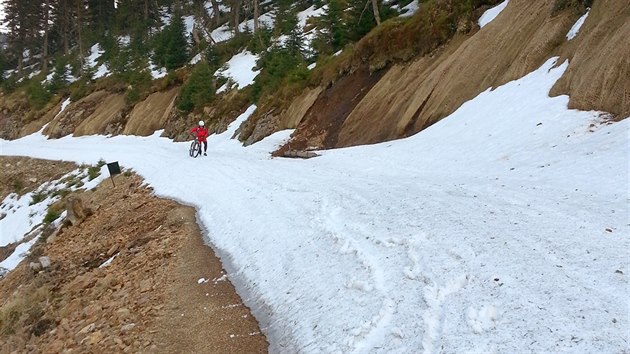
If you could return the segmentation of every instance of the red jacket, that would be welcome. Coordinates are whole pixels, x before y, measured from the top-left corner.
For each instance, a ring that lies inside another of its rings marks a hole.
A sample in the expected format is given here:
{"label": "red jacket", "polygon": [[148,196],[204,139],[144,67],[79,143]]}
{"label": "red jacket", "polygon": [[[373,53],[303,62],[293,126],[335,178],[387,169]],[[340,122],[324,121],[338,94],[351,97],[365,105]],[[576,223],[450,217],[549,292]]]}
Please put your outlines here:
{"label": "red jacket", "polygon": [[201,142],[205,142],[207,137],[209,136],[209,132],[207,128],[201,126],[197,126],[197,127],[192,128],[190,132],[194,134],[196,133],[197,139]]}

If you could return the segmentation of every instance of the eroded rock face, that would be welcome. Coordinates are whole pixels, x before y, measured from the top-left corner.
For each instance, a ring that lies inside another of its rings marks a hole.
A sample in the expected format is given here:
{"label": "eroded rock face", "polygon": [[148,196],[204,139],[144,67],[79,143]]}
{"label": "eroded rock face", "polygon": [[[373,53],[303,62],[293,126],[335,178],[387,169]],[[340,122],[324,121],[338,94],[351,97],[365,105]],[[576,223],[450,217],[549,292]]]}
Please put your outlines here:
{"label": "eroded rock face", "polygon": [[630,34],[630,0],[598,0],[593,2],[593,6],[584,24],[576,37],[567,43],[567,49],[563,53],[569,60],[569,65],[565,73],[552,89],[551,95],[566,94],[570,95],[569,107],[584,110],[600,110],[614,114],[620,119],[630,116],[630,46],[629,42]]}
{"label": "eroded rock face", "polygon": [[[343,77],[322,93],[297,129],[289,143],[274,154],[281,155],[288,149],[329,148],[375,143],[409,136],[422,130],[450,114],[463,104],[485,90],[519,78],[536,69],[552,56],[569,59],[570,64],[564,76],[558,82],[550,94],[570,94],[570,107],[586,110],[604,110],[625,119],[630,113],[630,48],[627,42],[630,31],[630,0],[612,0],[596,1],[579,35],[571,41],[567,41],[566,34],[581,14],[575,6],[558,13],[553,13],[554,1],[544,0],[528,1],[511,1],[498,17],[482,29],[475,24],[470,28],[461,24],[459,33],[445,45],[412,61],[391,66],[380,80],[372,86],[362,86],[366,93],[346,82],[359,80],[355,73]],[[358,100],[346,114],[342,108],[357,96]],[[333,99],[346,95],[342,102],[332,103]],[[327,107],[336,106],[336,111]]]}
{"label": "eroded rock face", "polygon": [[[59,138],[73,133],[82,123],[85,127],[92,121],[101,118],[107,120],[109,117],[99,117],[98,111],[106,109],[102,106],[104,102],[109,102],[111,94],[105,91],[97,91],[76,102],[71,103],[65,110],[57,115],[47,126],[43,133],[52,138]],[[95,131],[90,133],[95,134],[100,132]],[[86,134],[89,130],[85,128]]]}
{"label": "eroded rock face", "polygon": [[[277,131],[287,129],[296,129],[309,110],[316,101],[323,90],[322,86],[314,88],[308,88],[299,96],[292,101],[289,108],[278,113],[274,110],[263,112],[253,113],[260,116],[256,120],[254,116],[255,122],[245,122],[239,139],[243,141],[246,146],[257,142],[269,135]],[[247,124],[253,124],[253,128],[246,129]]]}
{"label": "eroded rock face", "polygon": [[157,130],[163,128],[174,106],[175,100],[179,92],[179,87],[177,87],[165,92],[158,92],[150,95],[143,101],[135,105],[131,112],[122,134],[129,135],[134,135],[147,136],[152,134]]}

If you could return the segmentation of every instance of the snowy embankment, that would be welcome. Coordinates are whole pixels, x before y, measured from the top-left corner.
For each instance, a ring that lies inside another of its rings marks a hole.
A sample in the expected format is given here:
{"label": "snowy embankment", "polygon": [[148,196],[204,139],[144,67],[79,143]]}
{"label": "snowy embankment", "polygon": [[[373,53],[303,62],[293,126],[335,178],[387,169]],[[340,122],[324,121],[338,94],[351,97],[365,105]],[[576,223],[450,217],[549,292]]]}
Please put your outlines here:
{"label": "snowy embankment", "polygon": [[[549,89],[568,67],[550,62],[523,78],[477,96],[448,117],[413,137],[393,142],[323,152],[321,157],[308,160],[271,159],[267,153],[291,133],[283,131],[245,149],[230,138],[238,122],[226,133],[210,137],[208,158],[189,159],[187,143],[176,143],[161,137],[99,136],[47,140],[39,134],[0,144],[2,154],[90,162],[103,158],[136,170],[161,195],[195,205],[209,240],[223,260],[230,277],[267,334],[271,352],[407,353],[412,352],[619,352],[628,347],[628,251],[630,247],[628,219],[628,120],[606,125],[598,113],[567,110],[568,96],[548,97]],[[239,120],[254,112],[252,106]]]}
{"label": "snowy embankment", "polygon": [[[8,258],[0,262],[0,271],[11,271],[25,258],[31,248],[37,241],[44,228],[49,206],[58,201],[62,198],[62,193],[69,193],[81,189],[89,190],[99,184],[105,177],[102,166],[98,175],[90,175],[85,166],[63,176],[58,180],[45,183],[35,190],[20,196],[14,193],[9,194],[0,204],[0,247],[17,242],[17,247]],[[66,211],[53,220],[49,220],[55,228],[60,225],[60,221],[65,217]]]}

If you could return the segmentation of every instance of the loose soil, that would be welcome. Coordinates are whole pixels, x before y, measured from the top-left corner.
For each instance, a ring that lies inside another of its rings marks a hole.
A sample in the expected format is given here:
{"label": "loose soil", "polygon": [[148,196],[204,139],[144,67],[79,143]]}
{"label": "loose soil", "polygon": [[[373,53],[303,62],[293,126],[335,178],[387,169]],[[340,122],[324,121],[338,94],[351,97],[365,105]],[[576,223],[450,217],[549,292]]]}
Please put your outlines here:
{"label": "loose soil", "polygon": [[285,151],[294,149],[303,150],[311,147],[322,148],[331,148],[336,146],[341,128],[348,117],[358,104],[370,90],[380,80],[385,72],[379,71],[371,74],[367,67],[356,70],[353,74],[343,77],[332,86],[322,91],[319,96],[310,107],[298,126],[296,131],[288,143],[273,154],[281,157]]}
{"label": "loose soil", "polygon": [[[193,208],[182,206],[173,201],[155,197],[139,176],[131,172],[116,177],[116,188],[107,180],[91,191],[79,192],[70,196],[80,198],[89,215],[82,223],[72,226],[65,224],[60,231],[49,230],[37,242],[28,258],[0,281],[0,353],[98,353],[102,352],[165,353],[262,353],[267,351],[267,343],[255,320],[239,298],[211,248],[203,244]],[[47,255],[51,261],[51,267],[38,272],[32,271],[27,264]],[[27,173],[33,164],[23,163],[21,173]],[[199,283],[201,277],[209,281]]]}

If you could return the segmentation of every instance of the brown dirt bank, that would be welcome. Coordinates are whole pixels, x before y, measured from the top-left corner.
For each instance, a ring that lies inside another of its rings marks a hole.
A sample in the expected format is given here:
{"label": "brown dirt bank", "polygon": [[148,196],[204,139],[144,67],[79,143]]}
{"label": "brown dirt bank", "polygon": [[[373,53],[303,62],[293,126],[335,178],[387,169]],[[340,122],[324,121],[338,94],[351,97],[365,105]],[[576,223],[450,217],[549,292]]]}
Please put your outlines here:
{"label": "brown dirt bank", "polygon": [[274,153],[281,156],[286,150],[293,149],[303,150],[311,147],[326,148],[337,147],[340,131],[346,120],[358,104],[370,90],[380,80],[385,72],[381,71],[370,73],[367,68],[363,68],[339,79],[336,83],[322,91],[302,119],[290,141]]}
{"label": "brown dirt bank", "polygon": [[15,193],[22,195],[31,191],[39,187],[42,183],[58,179],[65,174],[71,171],[77,167],[74,163],[68,162],[34,159],[22,157],[0,156],[0,201],[4,199],[9,193]]}
{"label": "brown dirt bank", "polygon": [[[571,96],[570,107],[588,110],[602,110],[626,117],[630,114],[630,47],[627,40],[630,36],[630,0],[606,0],[596,1],[586,22],[577,38],[567,42],[566,34],[585,9],[577,2],[567,2],[568,6],[557,12],[558,0],[512,0],[498,17],[482,29],[475,25],[469,33],[464,25],[448,43],[407,63],[398,63],[388,68],[383,76],[364,93],[356,87],[365,87],[360,83],[353,85],[347,82],[361,79],[355,74],[350,74],[335,82],[323,92],[299,125],[290,142],[294,149],[342,147],[380,142],[405,137],[416,133],[454,112],[462,104],[486,90],[519,78],[536,69],[552,55],[570,59],[570,66],[550,94],[567,94]],[[343,116],[334,110],[327,109],[323,99],[340,102],[340,111],[346,110],[344,100],[356,99],[358,94],[358,99]],[[333,93],[339,98],[330,98]]]}
{"label": "brown dirt bank", "polygon": [[551,91],[551,95],[564,94],[570,94],[570,100],[569,107],[584,110],[601,110],[615,114],[620,118],[630,117],[630,0],[596,0],[585,22],[577,36],[568,43],[564,54],[570,61],[569,67],[563,77],[559,80]]}
{"label": "brown dirt bank", "polygon": [[438,51],[407,64],[394,66],[372,89],[349,116],[339,135],[338,147],[378,142],[407,136],[419,131],[451,113],[461,105],[488,88],[497,86],[521,77],[540,66],[563,41],[564,37],[576,18],[572,12],[566,11],[554,17],[550,16],[553,0],[515,0],[510,2],[504,11],[493,21],[482,29],[467,35],[459,35]]}
{"label": "brown dirt bank", "polygon": [[[252,353],[267,352],[267,343],[257,324],[228,281],[219,280],[224,272],[210,248],[202,244],[200,232],[196,224],[194,209],[182,206],[172,201],[155,197],[138,176],[128,174],[117,177],[115,188],[108,179],[94,190],[76,194],[93,213],[78,225],[64,227],[53,237],[40,239],[33,248],[28,259],[0,280],[0,353],[60,353],[66,351],[78,353],[150,352],[207,353],[232,352]],[[42,255],[50,257],[51,267],[34,273],[27,265]],[[203,277],[211,281],[199,284],[197,280]],[[102,266],[106,260],[111,260],[110,265]]]}

